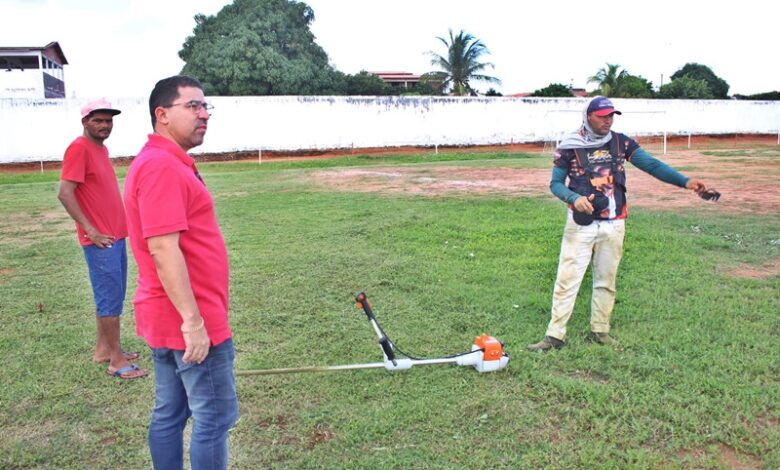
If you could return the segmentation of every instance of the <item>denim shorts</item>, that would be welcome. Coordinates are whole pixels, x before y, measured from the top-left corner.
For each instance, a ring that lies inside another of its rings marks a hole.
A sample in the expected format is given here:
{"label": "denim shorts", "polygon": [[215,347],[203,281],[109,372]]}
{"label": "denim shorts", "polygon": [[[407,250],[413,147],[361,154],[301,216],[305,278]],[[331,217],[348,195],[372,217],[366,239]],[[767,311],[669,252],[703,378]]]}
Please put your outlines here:
{"label": "denim shorts", "polygon": [[94,245],[87,245],[83,246],[84,253],[87,264],[96,307],[97,317],[113,317],[121,315],[126,294],[127,278],[127,257],[125,239],[115,240],[111,247],[99,248]]}

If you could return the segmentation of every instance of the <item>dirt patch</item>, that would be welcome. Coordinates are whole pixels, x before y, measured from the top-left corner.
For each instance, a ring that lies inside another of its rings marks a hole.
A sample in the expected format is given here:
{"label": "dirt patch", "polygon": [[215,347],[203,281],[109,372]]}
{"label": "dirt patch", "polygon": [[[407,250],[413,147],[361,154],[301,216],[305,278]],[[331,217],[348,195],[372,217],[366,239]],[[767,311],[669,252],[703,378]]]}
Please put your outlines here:
{"label": "dirt patch", "polygon": [[317,424],[310,433],[308,443],[308,448],[311,449],[318,445],[322,444],[334,438],[336,434],[325,424]]}
{"label": "dirt patch", "polygon": [[687,463],[691,463],[693,468],[704,468],[710,458],[714,458],[721,467],[737,470],[758,470],[762,468],[762,462],[758,457],[748,454],[742,454],[736,451],[733,447],[723,444],[718,444],[713,454],[712,449],[700,448],[678,452],[677,457]]}
{"label": "dirt patch", "polygon": [[605,384],[609,382],[608,377],[604,374],[597,372],[586,370],[575,370],[571,375],[571,377],[577,379],[601,384]]}
{"label": "dirt patch", "polygon": [[780,430],[780,419],[768,414],[762,414],[756,418],[756,423],[760,429],[769,429]]}
{"label": "dirt patch", "polygon": [[268,417],[260,420],[255,423],[261,428],[268,428],[275,427],[284,430],[288,429],[288,428],[292,422],[296,421],[296,419],[293,415],[279,414],[272,417]]}
{"label": "dirt patch", "polygon": [[760,266],[742,265],[724,271],[730,276],[737,277],[755,279],[761,279],[770,277],[780,275],[780,259],[776,259],[772,264]]}
{"label": "dirt patch", "polygon": [[367,169],[362,168],[318,171],[312,174],[315,184],[319,184],[325,188],[346,191],[390,193],[401,193],[434,196],[449,194],[479,194],[544,195],[549,181],[549,170],[503,168],[478,168],[451,166],[428,166],[422,167],[386,167]]}
{"label": "dirt patch", "polygon": [[[661,159],[691,176],[701,179],[723,195],[718,203],[703,201],[690,191],[670,186],[631,166],[627,166],[629,198],[629,211],[634,207],[669,210],[687,208],[699,211],[765,214],[780,214],[780,153],[776,156],[749,156],[734,158],[706,155],[698,151],[673,151]],[[550,169],[524,169],[507,167],[477,168],[442,164],[410,167],[383,167],[325,170],[313,173],[314,182],[325,188],[346,191],[414,194],[419,195],[456,195],[495,194],[499,195],[553,197],[549,192]]]}

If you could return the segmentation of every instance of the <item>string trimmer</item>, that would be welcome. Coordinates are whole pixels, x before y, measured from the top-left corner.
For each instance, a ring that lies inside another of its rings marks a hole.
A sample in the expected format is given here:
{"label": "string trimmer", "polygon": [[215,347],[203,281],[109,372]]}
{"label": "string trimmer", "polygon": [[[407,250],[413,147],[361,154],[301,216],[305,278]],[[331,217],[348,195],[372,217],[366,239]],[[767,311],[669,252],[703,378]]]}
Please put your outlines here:
{"label": "string trimmer", "polygon": [[416,365],[421,365],[451,363],[461,366],[472,366],[479,372],[490,372],[502,369],[508,364],[509,356],[503,349],[503,344],[495,338],[484,334],[476,337],[470,351],[450,355],[438,358],[418,358],[405,353],[396,347],[382,329],[364,292],[360,292],[355,298],[358,308],[362,308],[379,339],[379,343],[384,358],[383,362],[329,366],[323,366],[237,371],[236,375],[241,376],[309,372],[324,372],[346,370],[377,368],[384,368],[392,371],[409,369]]}

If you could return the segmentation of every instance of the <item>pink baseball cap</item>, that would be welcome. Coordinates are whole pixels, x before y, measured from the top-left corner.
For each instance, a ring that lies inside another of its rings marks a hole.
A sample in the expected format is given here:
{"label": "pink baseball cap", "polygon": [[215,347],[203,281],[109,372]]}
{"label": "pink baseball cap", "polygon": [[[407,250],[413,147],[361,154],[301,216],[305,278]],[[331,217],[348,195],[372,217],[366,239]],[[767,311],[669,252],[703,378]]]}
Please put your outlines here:
{"label": "pink baseball cap", "polygon": [[105,112],[114,115],[120,114],[121,111],[113,108],[110,102],[104,98],[100,98],[89,102],[81,108],[81,112],[82,118],[86,117],[94,112]]}

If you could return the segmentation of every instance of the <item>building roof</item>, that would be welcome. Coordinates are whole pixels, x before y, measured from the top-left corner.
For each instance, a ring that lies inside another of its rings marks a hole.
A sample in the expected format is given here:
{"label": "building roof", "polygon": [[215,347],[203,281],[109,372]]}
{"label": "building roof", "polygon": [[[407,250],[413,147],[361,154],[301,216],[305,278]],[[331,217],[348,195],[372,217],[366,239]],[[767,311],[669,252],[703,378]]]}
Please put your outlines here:
{"label": "building roof", "polygon": [[[54,41],[42,47],[0,47],[0,54],[5,54],[23,52],[40,52],[52,54],[58,59],[61,65],[65,65],[68,64],[67,60],[63,53],[62,49],[57,41]],[[51,58],[51,55],[47,55]]]}
{"label": "building roof", "polygon": [[421,75],[416,75],[408,72],[388,71],[371,71],[367,72],[377,76],[385,81],[419,81]]}

